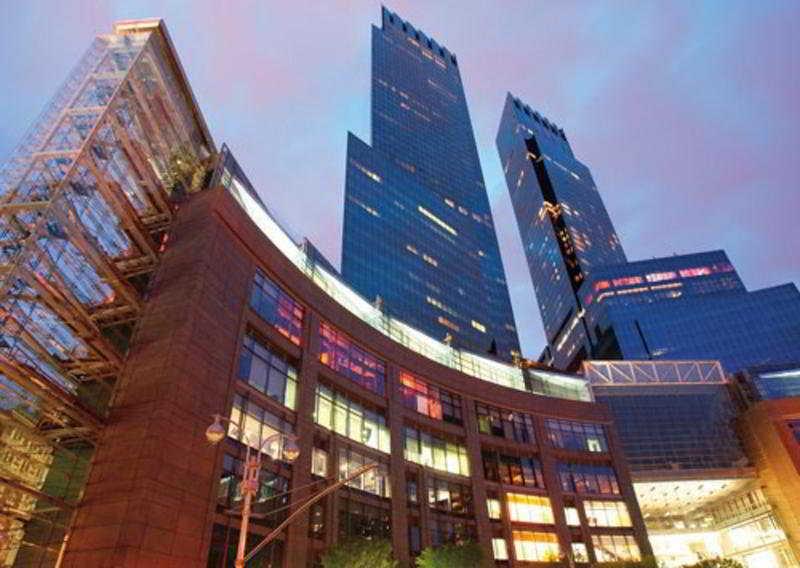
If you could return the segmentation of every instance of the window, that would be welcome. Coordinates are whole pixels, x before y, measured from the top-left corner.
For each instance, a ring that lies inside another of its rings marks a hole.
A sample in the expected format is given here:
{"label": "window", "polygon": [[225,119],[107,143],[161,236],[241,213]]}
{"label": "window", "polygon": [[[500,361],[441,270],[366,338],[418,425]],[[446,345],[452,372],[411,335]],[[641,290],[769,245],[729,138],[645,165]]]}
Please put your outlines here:
{"label": "window", "polygon": [[[288,495],[289,480],[283,476],[263,468],[260,475],[260,484],[252,504],[254,515],[252,522],[262,525],[273,527],[285,519],[288,513],[289,493]],[[239,483],[244,467],[244,461],[226,453],[223,458],[223,464],[217,496],[217,505],[223,509],[229,509],[241,507],[243,498]]]}
{"label": "window", "polygon": [[477,540],[477,532],[474,524],[456,520],[452,520],[441,517],[433,516],[430,521],[430,525],[431,542],[433,547],[439,547],[448,544],[456,544]]}
{"label": "window", "polygon": [[710,275],[712,272],[709,267],[698,267],[692,268],[679,270],[680,277],[687,278],[701,276]]}
{"label": "window", "polygon": [[632,526],[631,521],[626,504],[620,501],[584,501],[584,508],[589,526],[596,527],[628,527]]}
{"label": "window", "polygon": [[428,504],[430,508],[446,513],[473,515],[472,505],[472,492],[469,486],[436,478],[431,478],[429,482],[428,493]]}
{"label": "window", "polygon": [[544,483],[541,463],[537,458],[527,457],[520,457],[501,454],[495,451],[483,451],[482,456],[484,468],[484,475],[487,480],[515,486],[538,488],[544,488]]}
{"label": "window", "polygon": [[600,465],[559,462],[557,467],[562,490],[566,492],[612,495],[620,495],[620,488],[613,467],[606,465]]}
{"label": "window", "polygon": [[244,339],[239,361],[239,378],[276,401],[291,409],[295,409],[297,385],[297,369],[292,365],[270,345],[257,339],[251,334],[247,334]]}
{"label": "window", "polygon": [[415,474],[409,473],[407,472],[406,480],[406,484],[407,502],[412,505],[416,506],[419,501],[419,485],[417,477]]}
{"label": "window", "polygon": [[476,403],[479,431],[484,434],[501,437],[522,443],[531,444],[536,443],[535,430],[532,416],[525,413],[505,410],[479,403]]}
{"label": "window", "polygon": [[401,372],[400,376],[401,384],[401,393],[404,406],[431,418],[460,425],[463,423],[460,397],[450,392],[428,384],[408,373]]}
{"label": "window", "polygon": [[[228,430],[228,436],[254,448],[258,448],[262,442],[271,436],[279,432],[287,434],[292,434],[294,430],[293,425],[261,407],[251,400],[237,394],[234,398],[230,416],[231,424]],[[280,439],[264,448],[264,452],[277,460],[282,459],[282,451],[283,439]]]}
{"label": "window", "polygon": [[309,514],[309,536],[313,538],[323,538],[325,530],[325,504],[317,502],[311,506]]}
{"label": "window", "polygon": [[508,560],[507,544],[505,538],[493,538],[492,541],[493,556],[494,560]]}
{"label": "window", "polygon": [[553,447],[563,449],[596,452],[608,452],[608,447],[604,429],[602,425],[598,424],[551,419],[547,419],[546,424],[548,437]]}
{"label": "window", "polygon": [[677,279],[678,276],[676,272],[668,271],[669,272],[664,272],[648,273],[645,277],[648,282],[657,282],[666,281],[670,280]]}
{"label": "window", "polygon": [[409,541],[409,549],[412,556],[417,556],[421,551],[421,531],[418,522],[414,519],[409,519],[408,523]]}
{"label": "window", "polygon": [[316,424],[333,431],[354,441],[385,453],[390,453],[390,436],[385,417],[377,411],[370,410],[323,385],[317,385],[314,416]]}
{"label": "window", "polygon": [[580,521],[579,513],[576,507],[566,506],[564,510],[566,520],[566,524],[571,527],[580,527]]}
{"label": "window", "polygon": [[[348,482],[346,486],[356,489],[381,497],[389,498],[391,493],[388,469],[383,463],[376,468],[368,471]],[[375,460],[365,456],[349,448],[339,448],[338,479],[343,480],[365,465],[376,462]]]}
{"label": "window", "polygon": [[320,477],[327,478],[329,469],[329,456],[328,452],[315,446],[312,451],[312,465],[311,470],[312,474]]}
{"label": "window", "polygon": [[488,515],[490,519],[495,520],[500,520],[502,517],[502,509],[501,502],[498,495],[493,492],[487,492],[487,505]]}
{"label": "window", "polygon": [[549,497],[512,493],[506,493],[506,499],[509,513],[509,517],[512,522],[518,522],[542,524],[553,524],[554,520]]}
{"label": "window", "polygon": [[520,561],[558,561],[560,552],[558,541],[555,533],[549,532],[512,531],[512,535],[516,559]]}
{"label": "window", "polygon": [[391,539],[391,513],[389,508],[370,505],[365,503],[344,497],[340,497],[338,509],[339,525],[339,538],[353,537],[372,538],[382,538]]}
{"label": "window", "polygon": [[572,553],[573,557],[573,561],[579,563],[588,563],[589,559],[586,544],[582,542],[572,542],[571,545]]}
{"label": "window", "polygon": [[594,547],[596,559],[599,562],[630,561],[633,560],[637,561],[641,559],[639,549],[633,536],[629,535],[592,535],[592,542]]}
{"label": "window", "polygon": [[405,427],[405,459],[421,465],[447,472],[467,476],[469,475],[469,463],[466,448],[460,445],[429,434],[410,427]]}
{"label": "window", "polygon": [[378,394],[383,395],[385,386],[385,363],[354,344],[345,335],[326,323],[321,323],[320,328],[321,349],[320,354],[320,361],[325,365],[356,383]]}
{"label": "window", "polygon": [[625,286],[639,284],[643,283],[642,277],[637,276],[630,277],[624,277],[612,280],[613,286]]}
{"label": "window", "polygon": [[250,304],[252,309],[273,326],[283,335],[296,345],[301,345],[302,322],[304,313],[303,307],[260,270],[256,270]]}

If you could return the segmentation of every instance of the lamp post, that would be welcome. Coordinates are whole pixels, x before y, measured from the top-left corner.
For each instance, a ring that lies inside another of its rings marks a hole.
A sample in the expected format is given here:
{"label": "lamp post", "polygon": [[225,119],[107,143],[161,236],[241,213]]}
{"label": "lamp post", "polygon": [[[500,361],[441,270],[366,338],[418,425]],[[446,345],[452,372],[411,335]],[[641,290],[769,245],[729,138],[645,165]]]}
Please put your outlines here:
{"label": "lamp post", "polygon": [[[252,500],[258,491],[260,474],[264,449],[283,438],[285,441],[281,449],[283,458],[288,462],[293,462],[299,455],[300,451],[295,436],[282,433],[277,433],[267,437],[263,440],[253,441],[232,421],[217,414],[214,418],[214,422],[206,429],[206,439],[213,444],[217,444],[223,440],[227,434],[223,421],[238,429],[246,443],[246,453],[243,477],[239,486],[244,499],[235,568],[245,568],[245,553]],[[256,452],[251,451],[251,446],[256,448]],[[267,458],[272,458],[267,454]]]}

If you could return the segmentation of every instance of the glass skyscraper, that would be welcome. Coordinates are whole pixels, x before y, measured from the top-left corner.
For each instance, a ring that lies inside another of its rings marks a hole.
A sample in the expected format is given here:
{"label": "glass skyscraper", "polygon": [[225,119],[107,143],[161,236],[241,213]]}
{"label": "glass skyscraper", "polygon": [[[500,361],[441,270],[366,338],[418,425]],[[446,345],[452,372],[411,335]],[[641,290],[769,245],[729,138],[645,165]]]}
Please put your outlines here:
{"label": "glass skyscraper", "polygon": [[548,344],[539,361],[561,368],[576,369],[583,359],[718,359],[729,373],[750,366],[800,360],[800,293],[794,283],[748,292],[724,251],[714,251],[628,262],[606,209],[586,167],[575,159],[563,130],[509,94],[496,139],[544,325]]}
{"label": "glass skyscraper", "polygon": [[372,27],[372,83],[371,146],[351,134],[348,138],[342,269],[343,276],[361,295],[380,304],[382,309],[435,337],[451,340],[455,346],[508,359],[520,349],[501,258],[456,56],[444,47],[390,11],[382,9],[382,28]]}
{"label": "glass skyscraper", "polygon": [[509,94],[504,108],[497,144],[538,302],[548,344],[558,346],[559,366],[568,367],[589,355],[583,347],[587,331],[581,323],[582,308],[578,292],[588,272],[595,266],[625,262],[626,258],[618,237],[588,168],[576,159],[563,130]]}

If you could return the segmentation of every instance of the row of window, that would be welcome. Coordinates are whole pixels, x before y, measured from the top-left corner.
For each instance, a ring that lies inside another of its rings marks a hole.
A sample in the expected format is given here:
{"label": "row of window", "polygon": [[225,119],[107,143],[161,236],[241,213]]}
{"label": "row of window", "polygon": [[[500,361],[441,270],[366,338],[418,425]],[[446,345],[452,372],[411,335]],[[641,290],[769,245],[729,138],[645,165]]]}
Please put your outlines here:
{"label": "row of window", "polygon": [[298,373],[296,368],[283,356],[267,343],[259,340],[252,334],[247,334],[244,340],[239,359],[239,378],[281,404],[291,409],[295,409]]}
{"label": "row of window", "polygon": [[432,434],[410,427],[406,427],[404,449],[405,459],[414,463],[442,471],[465,476],[469,476],[469,462],[466,448],[462,445],[451,442]]}
{"label": "row of window", "polygon": [[463,424],[461,401],[460,397],[446,390],[429,384],[406,372],[401,372],[400,377],[401,384],[400,391],[404,406],[430,418],[440,420],[459,425]]}
{"label": "row of window", "polygon": [[314,420],[316,424],[359,443],[385,453],[390,453],[390,437],[385,417],[379,412],[369,409],[337,392],[323,385],[318,385],[315,400]]}
{"label": "row of window", "polygon": [[545,488],[541,463],[537,458],[512,456],[507,455],[494,451],[482,451],[482,457],[484,468],[484,475],[486,480],[509,485],[534,488]]}
{"label": "row of window", "polygon": [[559,462],[557,468],[562,490],[566,492],[597,494],[620,495],[620,490],[615,472],[612,466],[595,464],[586,464],[567,462]]}
{"label": "row of window", "polygon": [[508,411],[480,403],[476,403],[476,409],[479,431],[484,434],[501,437],[523,443],[534,444],[536,440],[533,417],[525,413]]}

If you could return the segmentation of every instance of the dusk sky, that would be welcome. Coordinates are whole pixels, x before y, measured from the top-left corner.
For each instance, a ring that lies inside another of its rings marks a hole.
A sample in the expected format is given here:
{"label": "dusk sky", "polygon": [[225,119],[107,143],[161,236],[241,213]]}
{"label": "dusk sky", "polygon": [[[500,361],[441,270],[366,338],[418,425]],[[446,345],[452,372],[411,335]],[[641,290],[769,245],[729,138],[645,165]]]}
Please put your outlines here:
{"label": "dusk sky", "polygon": [[[544,344],[539,315],[494,142],[506,91],[514,93],[564,129],[578,158],[590,168],[630,259],[725,248],[750,290],[800,279],[800,1],[642,2],[489,2],[387,2],[388,7],[457,54],[491,201],[524,353],[535,359]],[[361,2],[105,2],[33,1],[0,3],[0,60],[5,76],[0,94],[0,158],[3,162],[96,34],[110,31],[114,20],[160,16],[166,21],[198,101],[218,145],[226,141],[277,218],[298,236],[307,236],[339,265],[347,130],[369,141],[370,87],[370,25],[380,23],[380,2]]]}

